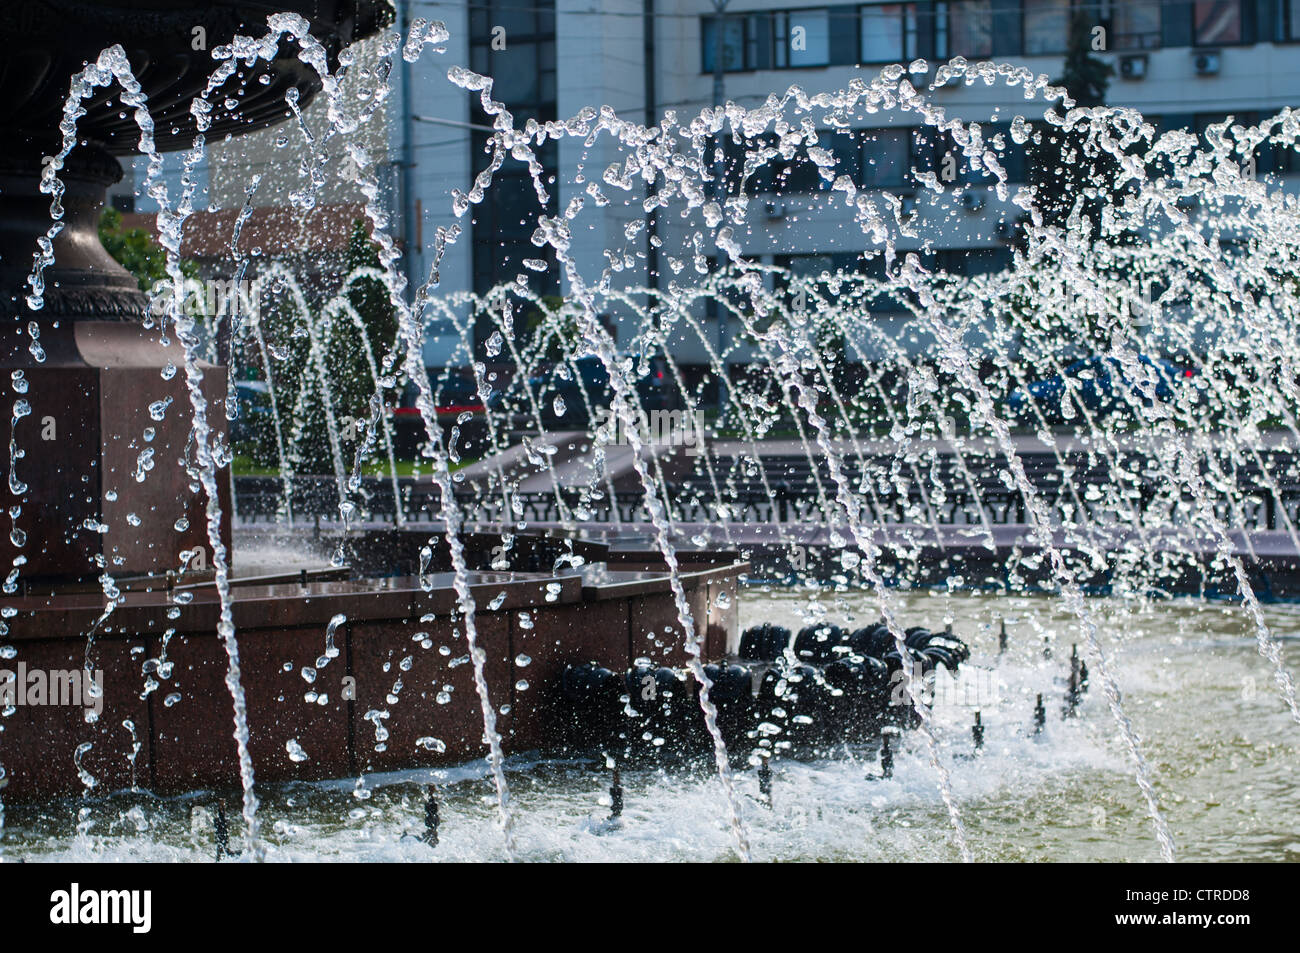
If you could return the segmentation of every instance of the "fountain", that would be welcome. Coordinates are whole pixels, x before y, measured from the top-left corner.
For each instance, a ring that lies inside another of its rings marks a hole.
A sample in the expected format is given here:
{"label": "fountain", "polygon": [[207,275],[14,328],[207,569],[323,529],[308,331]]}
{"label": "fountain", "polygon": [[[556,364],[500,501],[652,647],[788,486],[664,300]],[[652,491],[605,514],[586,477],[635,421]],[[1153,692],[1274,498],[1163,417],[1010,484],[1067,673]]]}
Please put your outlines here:
{"label": "fountain", "polygon": [[[14,570],[5,588],[6,641],[19,669],[6,703],[4,783],[10,802],[129,785],[164,791],[243,782],[250,838],[255,836],[252,780],[328,777],[472,758],[478,753],[489,690],[500,710],[495,730],[512,750],[536,749],[555,728],[544,690],[570,661],[597,660],[623,668],[639,657],[683,665],[683,650],[670,635],[678,618],[655,554],[523,535],[503,563],[534,571],[492,571],[488,541],[456,537],[436,553],[387,551],[382,578],[341,581],[333,570],[229,579],[230,483],[212,479],[224,447],[225,380],[214,364],[199,360],[176,314],[159,322],[132,277],[105,253],[94,232],[105,187],[119,172],[112,153],[182,147],[195,139],[249,131],[280,118],[289,91],[303,104],[336,64],[341,45],[381,27],[381,4],[343,4],[292,39],[309,51],[300,58],[274,43],[222,85],[187,45],[196,28],[217,48],[254,27],[231,6],[175,4],[173,10],[77,16],[57,4],[5,43],[33,51],[6,78],[9,141],[4,247],[5,307],[23,336],[11,339],[4,361],[17,393],[9,486],[15,500],[4,555]],[[710,652],[720,656],[734,624],[712,598],[734,588],[738,569],[725,554],[698,554],[679,566]],[[13,705],[32,673],[59,673],[96,686],[94,708]],[[418,697],[438,706],[437,726],[402,719],[384,727],[404,679],[439,685]],[[475,665],[433,676],[434,646],[467,641]],[[64,133],[54,133],[72,65],[84,56],[99,63],[79,74]],[[238,96],[238,116],[211,119],[191,105]],[[564,557],[611,566],[600,578],[558,572]],[[543,688],[516,701],[523,665]],[[29,455],[20,420],[42,428]],[[85,37],[67,36],[63,22],[84,24]],[[133,44],[98,55],[117,35]],[[370,731],[387,743],[361,744]],[[237,730],[228,730],[233,697]],[[32,270],[32,249],[45,249]]]}
{"label": "fountain", "polygon": [[[1169,791],[1142,725],[1166,725],[1124,683],[1135,671],[1159,695],[1163,625],[1177,625],[1179,648],[1208,631],[1247,636],[1265,668],[1229,656],[1223,671],[1267,684],[1244,701],[1260,724],[1292,732],[1300,717],[1280,631],[1300,560],[1295,361],[1294,200],[1242,171],[1253,148],[1296,148],[1296,117],[1211,128],[1208,148],[1177,132],[1160,135],[1132,109],[1067,109],[994,135],[944,112],[928,93],[952,84],[1006,83],[1047,104],[1065,95],[1025,69],[964,61],[891,67],[842,91],[810,95],[797,86],[749,111],[734,104],[648,129],[594,107],[564,122],[517,124],[486,78],[452,63],[450,88],[475,92],[494,129],[482,174],[449,200],[461,218],[482,201],[505,162],[527,168],[536,192],[533,270],[559,268],[567,294],[547,302],[521,277],[482,295],[405,284],[369,157],[350,149],[379,261],[314,309],[288,271],[269,294],[298,317],[312,342],[305,374],[290,375],[257,320],[225,339],[205,331],[165,288],[158,317],[88,234],[103,189],[96,149],[144,153],[173,289],[205,138],[273,123],[317,91],[328,103],[328,135],[347,139],[357,125],[341,107],[339,43],[384,29],[377,4],[338,5],[335,20],[276,14],[262,24],[212,21],[213,55],[178,80],[161,71],[166,47],[136,55],[97,36],[71,86],[29,108],[24,216],[14,215],[0,258],[17,327],[6,356],[15,393],[2,659],[30,670],[103,674],[93,710],[13,705],[1,724],[0,763],[11,812],[36,799],[80,793],[82,829],[128,792],[242,786],[248,857],[305,849],[285,830],[260,833],[258,793],[284,808],[284,782],[309,781],[323,817],[343,790],[357,824],[423,824],[423,834],[384,843],[394,857],[493,856],[482,835],[494,823],[503,856],[627,849],[604,846],[645,813],[687,827],[714,857],[786,852],[768,813],[823,800],[861,841],[897,843],[861,812],[904,797],[926,831],[946,830],[944,845],[900,848],[962,861],[988,855],[991,822],[974,804],[1004,782],[1013,804],[1051,786],[1053,770],[1132,779],[1108,791],[1148,825],[1092,818],[1173,861]],[[806,213],[839,217],[862,266],[806,274],[754,261],[764,239],[753,186],[770,165],[801,161],[824,183]],[[948,139],[962,176],[917,169],[918,208],[859,187],[825,140],[880,111],[909,114]],[[338,426],[322,342],[351,316],[346,294],[355,281],[379,281],[398,319],[395,339],[366,342],[372,399],[354,437]],[[1007,155],[1056,137],[1114,163],[1114,201],[1048,210],[1004,173]],[[925,227],[943,227],[969,193],[1004,206],[1011,265],[988,275],[949,274],[925,256]],[[226,480],[225,379],[241,363],[267,382],[278,476]],[[564,795],[521,812],[509,796],[511,772],[566,772],[564,791],[582,788],[593,766],[609,789],[611,816],[570,841]],[[441,392],[423,368],[422,330],[434,318],[456,326],[481,408],[440,424]],[[552,217],[539,148],[564,137],[609,146],[618,159]],[[417,20],[405,37],[383,33],[367,109],[381,106],[395,57],[414,63],[447,37],[441,25]],[[409,382],[427,475],[398,475],[386,402]],[[572,249],[586,206],[626,208],[626,242],[592,265]],[[256,539],[274,555],[313,546],[327,567],[232,577],[231,552]],[[299,477],[291,460],[315,401],[334,473]],[[631,281],[647,214],[680,216],[651,237],[668,270],[655,287]],[[1198,655],[1177,670],[1204,705],[1231,711],[1237,687],[1197,682]],[[842,856],[846,851],[806,812],[794,856]],[[183,149],[182,195],[168,194],[159,180],[161,148]],[[730,315],[743,333],[720,347],[700,316],[706,306]],[[686,340],[709,355],[705,376],[691,376],[674,357]],[[679,812],[640,806],[650,784],[666,785]],[[651,409],[652,363],[680,403]],[[863,318],[883,299],[904,314],[890,329]],[[720,791],[682,779],[703,762]],[[1209,596],[1240,604],[1205,621]],[[435,264],[460,232],[438,231]],[[1269,762],[1284,777],[1295,746]],[[145,824],[176,824],[174,804]],[[310,209],[315,179],[292,201]],[[477,460],[463,459],[471,419]],[[599,316],[625,319],[617,339]],[[1191,592],[1193,610],[1164,601]],[[363,475],[375,455],[388,473]]]}

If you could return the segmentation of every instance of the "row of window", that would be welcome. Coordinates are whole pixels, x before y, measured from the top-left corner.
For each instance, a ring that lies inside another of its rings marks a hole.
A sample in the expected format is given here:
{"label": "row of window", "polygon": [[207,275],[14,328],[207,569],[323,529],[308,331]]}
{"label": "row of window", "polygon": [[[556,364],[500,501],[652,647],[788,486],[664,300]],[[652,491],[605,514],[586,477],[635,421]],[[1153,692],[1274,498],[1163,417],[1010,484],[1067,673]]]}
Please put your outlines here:
{"label": "row of window", "polygon": [[[792,275],[815,279],[824,273],[857,274],[880,281],[885,275],[885,260],[879,254],[866,259],[861,254],[839,252],[794,254],[774,256],[773,264],[786,270]],[[1011,267],[1012,253],[1009,247],[1002,245],[994,247],[981,247],[909,252],[918,256],[923,267],[930,271],[969,277],[1003,271]],[[877,315],[902,313],[907,310],[905,304],[893,295],[880,294],[865,303],[868,311]],[[782,275],[777,281],[778,290],[787,287],[788,281]],[[717,317],[716,311],[705,317]]]}
{"label": "row of window", "polygon": [[[1012,266],[1012,253],[1009,247],[1002,245],[995,247],[979,247],[910,252],[918,257],[923,267],[931,271],[941,271],[950,275],[970,277],[1004,271]],[[858,253],[849,253],[806,253],[774,256],[773,263],[795,276],[815,278],[824,273],[858,274],[878,280],[884,279],[886,262],[880,254],[867,259]]]}
{"label": "row of window", "polygon": [[[1278,0],[1274,24],[1260,23],[1253,0],[1015,0],[939,0],[897,3],[876,1],[853,7],[820,7],[732,14],[723,19],[722,54],[723,70],[728,71],[907,62],[920,56],[942,60],[953,57],[984,58],[996,55],[1056,55],[1066,51],[1073,12],[1080,9],[1102,33],[1093,36],[1106,51],[1150,50],[1165,45],[1223,46],[1265,40],[1300,41],[1300,0]],[[702,70],[713,72],[718,39],[716,16],[702,18]]]}
{"label": "row of window", "polygon": [[[973,170],[949,135],[927,126],[863,130],[823,130],[816,145],[835,157],[834,176],[847,175],[857,187],[867,189],[902,190],[918,188],[917,173],[933,172],[948,183],[988,184],[993,180],[983,172]],[[742,182],[748,195],[796,195],[828,190],[831,185],[804,149],[787,161],[778,155],[745,178],[745,155],[755,153],[763,143],[752,142],[742,145],[727,140],[728,180],[731,194],[739,193]],[[1011,184],[1027,182],[1028,148],[1011,142],[1008,123],[985,123],[980,125],[983,140],[994,148]],[[1265,144],[1256,149],[1254,172],[1259,175],[1280,175],[1300,171],[1300,156],[1295,151]],[[1223,113],[1146,118],[1159,130],[1187,127],[1203,137],[1209,126],[1228,118]],[[1234,121],[1249,126],[1264,117],[1253,112],[1234,112]]]}

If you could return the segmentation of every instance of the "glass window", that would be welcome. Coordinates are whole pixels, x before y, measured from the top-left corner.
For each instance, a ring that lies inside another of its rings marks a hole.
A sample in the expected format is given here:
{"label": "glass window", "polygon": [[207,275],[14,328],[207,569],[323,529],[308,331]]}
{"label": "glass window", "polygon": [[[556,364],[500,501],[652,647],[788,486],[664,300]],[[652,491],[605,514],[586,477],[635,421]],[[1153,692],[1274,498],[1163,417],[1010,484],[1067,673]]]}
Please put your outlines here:
{"label": "glass window", "polygon": [[773,178],[772,190],[779,194],[788,195],[820,191],[825,181],[821,177],[819,168],[801,149],[790,161],[778,159],[772,160]]}
{"label": "glass window", "polygon": [[489,58],[489,73],[493,78],[492,96],[507,104],[537,100],[538,91],[537,45],[522,43],[494,53]]}
{"label": "glass window", "polygon": [[996,273],[1006,270],[1011,264],[1011,252],[1009,248],[1002,247],[992,248],[974,248],[966,251],[961,273],[969,276],[973,276]]}
{"label": "glass window", "polygon": [[864,63],[891,63],[912,61],[917,55],[917,12],[915,3],[878,3],[863,6],[860,11],[860,61]]}
{"label": "glass window", "polygon": [[[729,72],[755,69],[755,54],[756,34],[752,17],[731,16],[726,18],[723,33],[723,70]],[[702,20],[702,72],[713,73],[716,42],[716,17],[707,17]]]}
{"label": "glass window", "polygon": [[940,154],[940,142],[944,137],[933,126],[917,126],[910,130],[910,163],[919,172],[938,171]]}
{"label": "glass window", "polygon": [[1274,174],[1278,175],[1289,174],[1300,171],[1300,154],[1293,148],[1281,142],[1267,142],[1258,147],[1257,174]]}
{"label": "glass window", "polygon": [[828,254],[800,254],[788,256],[788,262],[787,267],[793,276],[808,278],[818,278],[836,271],[835,256]]}
{"label": "glass window", "polygon": [[1278,9],[1279,18],[1278,29],[1278,39],[1285,41],[1293,41],[1300,40],[1300,0],[1282,0]]}
{"label": "glass window", "polygon": [[1194,31],[1194,42],[1198,45],[1217,45],[1238,43],[1242,41],[1242,14],[1240,0],[1195,0],[1193,9]]}
{"label": "glass window", "polygon": [[1028,55],[1039,55],[1063,53],[1068,48],[1070,1],[1066,0],[1024,0],[1023,16],[1024,52]]}
{"label": "glass window", "polygon": [[[877,282],[885,282],[889,276],[884,255],[874,255],[864,260],[859,260],[854,263],[853,269],[867,278]],[[901,299],[885,293],[881,293],[868,300],[867,305],[870,314],[894,314],[904,312],[908,309]]]}
{"label": "glass window", "polygon": [[[992,148],[1007,175],[1007,183],[1024,183],[1028,181],[1027,168],[1027,154],[1028,144],[1016,144],[1010,133],[1010,123],[989,123],[981,128],[986,147]],[[982,174],[984,184],[992,185],[994,181],[992,176]]]}
{"label": "glass window", "polygon": [[781,12],[774,14],[773,49],[775,66],[779,68],[792,68],[829,65],[829,11],[823,8]]}
{"label": "glass window", "polygon": [[910,170],[910,155],[909,146],[911,135],[910,130],[881,130],[871,132],[862,142],[862,166],[861,183],[864,188],[888,188],[901,187],[907,183]]}
{"label": "glass window", "polygon": [[1242,3],[1238,0],[1197,0],[1192,6],[1192,34],[1198,47],[1213,47],[1223,43],[1242,43]]}
{"label": "glass window", "polygon": [[992,0],[950,0],[935,4],[936,26],[936,54],[941,60],[957,56],[970,58],[992,56]]}
{"label": "glass window", "polygon": [[[848,176],[850,181],[857,182],[860,175],[859,148],[854,134],[840,131],[821,130],[817,142],[798,148],[789,161],[777,155],[755,170],[745,184],[749,195],[769,194],[791,195],[829,190],[838,176]],[[729,194],[737,194],[740,177],[743,173],[745,153],[776,145],[774,137],[765,136],[747,145],[737,146],[729,142],[727,152]],[[831,181],[822,176],[822,168],[808,156],[808,147],[826,150],[835,158]]]}
{"label": "glass window", "polygon": [[1102,11],[1104,19],[1108,21],[1108,45],[1110,49],[1123,50],[1154,49],[1161,45],[1161,0],[1111,0]]}

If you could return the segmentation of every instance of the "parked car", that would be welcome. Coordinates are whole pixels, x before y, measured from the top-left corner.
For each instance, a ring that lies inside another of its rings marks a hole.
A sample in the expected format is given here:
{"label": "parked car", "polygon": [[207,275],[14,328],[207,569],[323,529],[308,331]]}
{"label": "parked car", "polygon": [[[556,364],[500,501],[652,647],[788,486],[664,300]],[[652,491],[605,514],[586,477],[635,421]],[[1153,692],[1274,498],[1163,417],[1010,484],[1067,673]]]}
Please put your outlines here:
{"label": "parked car", "polygon": [[[1093,415],[1104,416],[1117,411],[1126,413],[1134,403],[1150,407],[1152,400],[1143,382],[1126,378],[1124,365],[1115,357],[1095,356],[1071,363],[1059,374],[1034,382],[1010,392],[1006,401],[1010,413],[1016,418],[1028,421],[1037,420],[1030,399],[1050,424],[1065,420],[1064,407],[1065,401],[1076,401],[1074,408],[1077,417],[1079,402]],[[1167,360],[1139,354],[1137,358],[1154,379],[1154,398],[1162,402],[1174,401],[1179,383],[1194,376],[1195,371]],[[1073,382],[1077,399],[1067,396],[1067,378]]]}
{"label": "parked car", "polygon": [[[481,426],[485,407],[471,368],[448,367],[444,368],[428,368],[429,381],[432,386],[436,415],[445,432],[458,425],[463,415],[468,413],[477,418]],[[407,383],[396,406],[390,411],[395,453],[401,459],[414,459],[427,438],[417,400],[419,387],[412,381]],[[467,439],[470,430],[478,431],[478,427],[470,427],[468,419],[461,427],[462,433]]]}

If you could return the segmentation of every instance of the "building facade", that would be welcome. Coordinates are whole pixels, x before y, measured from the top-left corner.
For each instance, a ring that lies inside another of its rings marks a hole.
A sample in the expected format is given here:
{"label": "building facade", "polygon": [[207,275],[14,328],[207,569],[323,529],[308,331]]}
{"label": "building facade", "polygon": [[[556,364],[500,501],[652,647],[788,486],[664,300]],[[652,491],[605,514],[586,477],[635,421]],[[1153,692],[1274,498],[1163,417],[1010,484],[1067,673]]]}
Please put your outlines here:
{"label": "building facade", "polygon": [[[1114,67],[1106,102],[1138,109],[1159,128],[1200,130],[1228,116],[1252,122],[1300,102],[1300,0],[927,0],[826,5],[774,0],[728,0],[721,23],[725,98],[750,108],[796,84],[809,93],[838,90],[891,64],[926,59],[932,66],[953,57],[1010,63],[1053,78],[1061,76],[1073,12],[1081,11],[1093,22],[1096,56]],[[713,0],[607,0],[580,10],[548,0],[411,3],[413,13],[443,19],[452,34],[444,59],[494,77],[494,98],[504,101],[517,119],[562,120],[589,106],[611,106],[620,116],[651,124],[671,110],[683,121],[714,102],[717,13]],[[1003,267],[1011,257],[1001,224],[1017,212],[990,198],[966,203],[960,213],[923,195],[912,170],[933,167],[935,144],[915,113],[880,114],[850,133],[831,136],[831,148],[857,185],[917,201],[916,238],[900,238],[900,249],[925,250],[928,260],[950,272],[973,274]],[[860,266],[867,239],[842,203],[832,203],[814,167],[796,165],[750,183],[754,226],[740,232],[743,253],[754,260],[814,273],[828,268]],[[448,96],[442,68],[423,61],[412,72],[409,97],[418,122],[410,187],[422,219],[415,236],[417,271],[428,272],[431,234],[454,223],[447,197],[453,188],[464,189],[487,160],[477,94]],[[442,286],[483,291],[522,272],[521,259],[539,254],[528,242],[537,203],[518,163],[471,213],[467,237],[446,251],[441,267]],[[621,156],[605,139],[593,146],[568,137],[540,157],[555,181],[549,215],[583,195],[585,183]],[[1043,109],[1043,102],[1026,103],[1022,90],[981,84],[941,87],[931,94],[948,115],[995,126]],[[594,279],[607,264],[606,250],[625,248],[626,205],[595,208],[588,204],[577,221],[572,247],[585,281]],[[639,251],[618,280],[632,286],[672,279],[645,231]],[[679,247],[698,225],[664,214],[655,229],[664,249]],[[1287,180],[1299,166],[1291,153],[1260,155],[1257,172]],[[531,279],[537,289],[562,295],[565,283],[554,268]],[[1025,161],[1011,161],[1006,168],[1014,184],[1026,181]],[[703,360],[702,347],[683,341],[682,361]],[[876,319],[890,322],[887,303]]]}
{"label": "building facade", "polygon": [[[451,34],[442,54],[427,50],[415,64],[393,66],[391,98],[363,131],[364,147],[374,160],[413,284],[428,280],[436,263],[440,290],[481,292],[523,274],[538,294],[563,295],[569,290],[553,259],[530,242],[539,210],[553,216],[576,200],[587,202],[573,229],[571,250],[584,281],[598,278],[614,249],[625,255],[616,280],[627,287],[671,281],[670,254],[680,255],[700,223],[669,211],[630,241],[624,232],[645,191],[600,208],[586,192],[622,154],[608,139],[564,138],[539,150],[551,194],[541,210],[523,164],[508,159],[481,201],[461,217],[453,213],[453,193],[468,191],[489,158],[490,119],[479,106],[479,96],[448,81],[448,67],[462,65],[494,79],[493,97],[506,103],[517,125],[574,118],[585,108],[607,106],[626,119],[652,125],[672,111],[681,123],[713,104],[718,26],[721,22],[724,98],[750,108],[796,85],[809,93],[839,90],[892,64],[924,59],[933,66],[955,56],[1013,64],[1053,79],[1061,75],[1073,12],[1082,12],[1101,33],[1097,57],[1113,65],[1106,102],[1138,109],[1161,129],[1203,129],[1229,115],[1250,122],[1300,103],[1300,0],[924,0],[827,5],[786,0],[728,0],[720,22],[711,0],[395,0],[400,26],[418,17],[443,21]],[[1004,223],[1019,213],[989,196],[956,209],[919,186],[913,170],[933,168],[938,146],[915,113],[880,112],[824,139],[859,188],[890,192],[915,205],[915,238],[899,237],[899,249],[924,251],[929,261],[951,272],[972,274],[1002,268],[1010,259]],[[747,258],[800,271],[862,267],[868,239],[810,164],[796,162],[751,181],[751,225],[736,235]],[[214,148],[201,177],[207,185],[202,201],[217,209],[242,205],[254,174],[262,175],[254,205],[286,204],[306,153],[298,135],[281,127]],[[1021,89],[980,84],[944,86],[928,94],[949,114],[995,131],[1019,114],[1033,120],[1044,103],[1026,101]],[[1257,171],[1291,185],[1300,180],[1300,156],[1277,151],[1258,156]],[[360,196],[347,176],[331,176],[320,197],[323,203],[357,202]],[[687,364],[705,359],[699,342],[682,341],[679,359]],[[612,314],[622,345],[632,335],[631,316]],[[1006,167],[1013,184],[1027,179],[1026,163],[1013,158]],[[321,128],[321,102],[305,110],[306,123]],[[426,356],[434,364],[453,360],[434,344]],[[448,328],[432,328],[431,340],[451,341]],[[892,322],[887,301],[873,320]],[[912,77],[918,87],[927,86],[933,74]],[[129,179],[118,201],[130,204]],[[700,317],[716,326],[716,308]]]}

